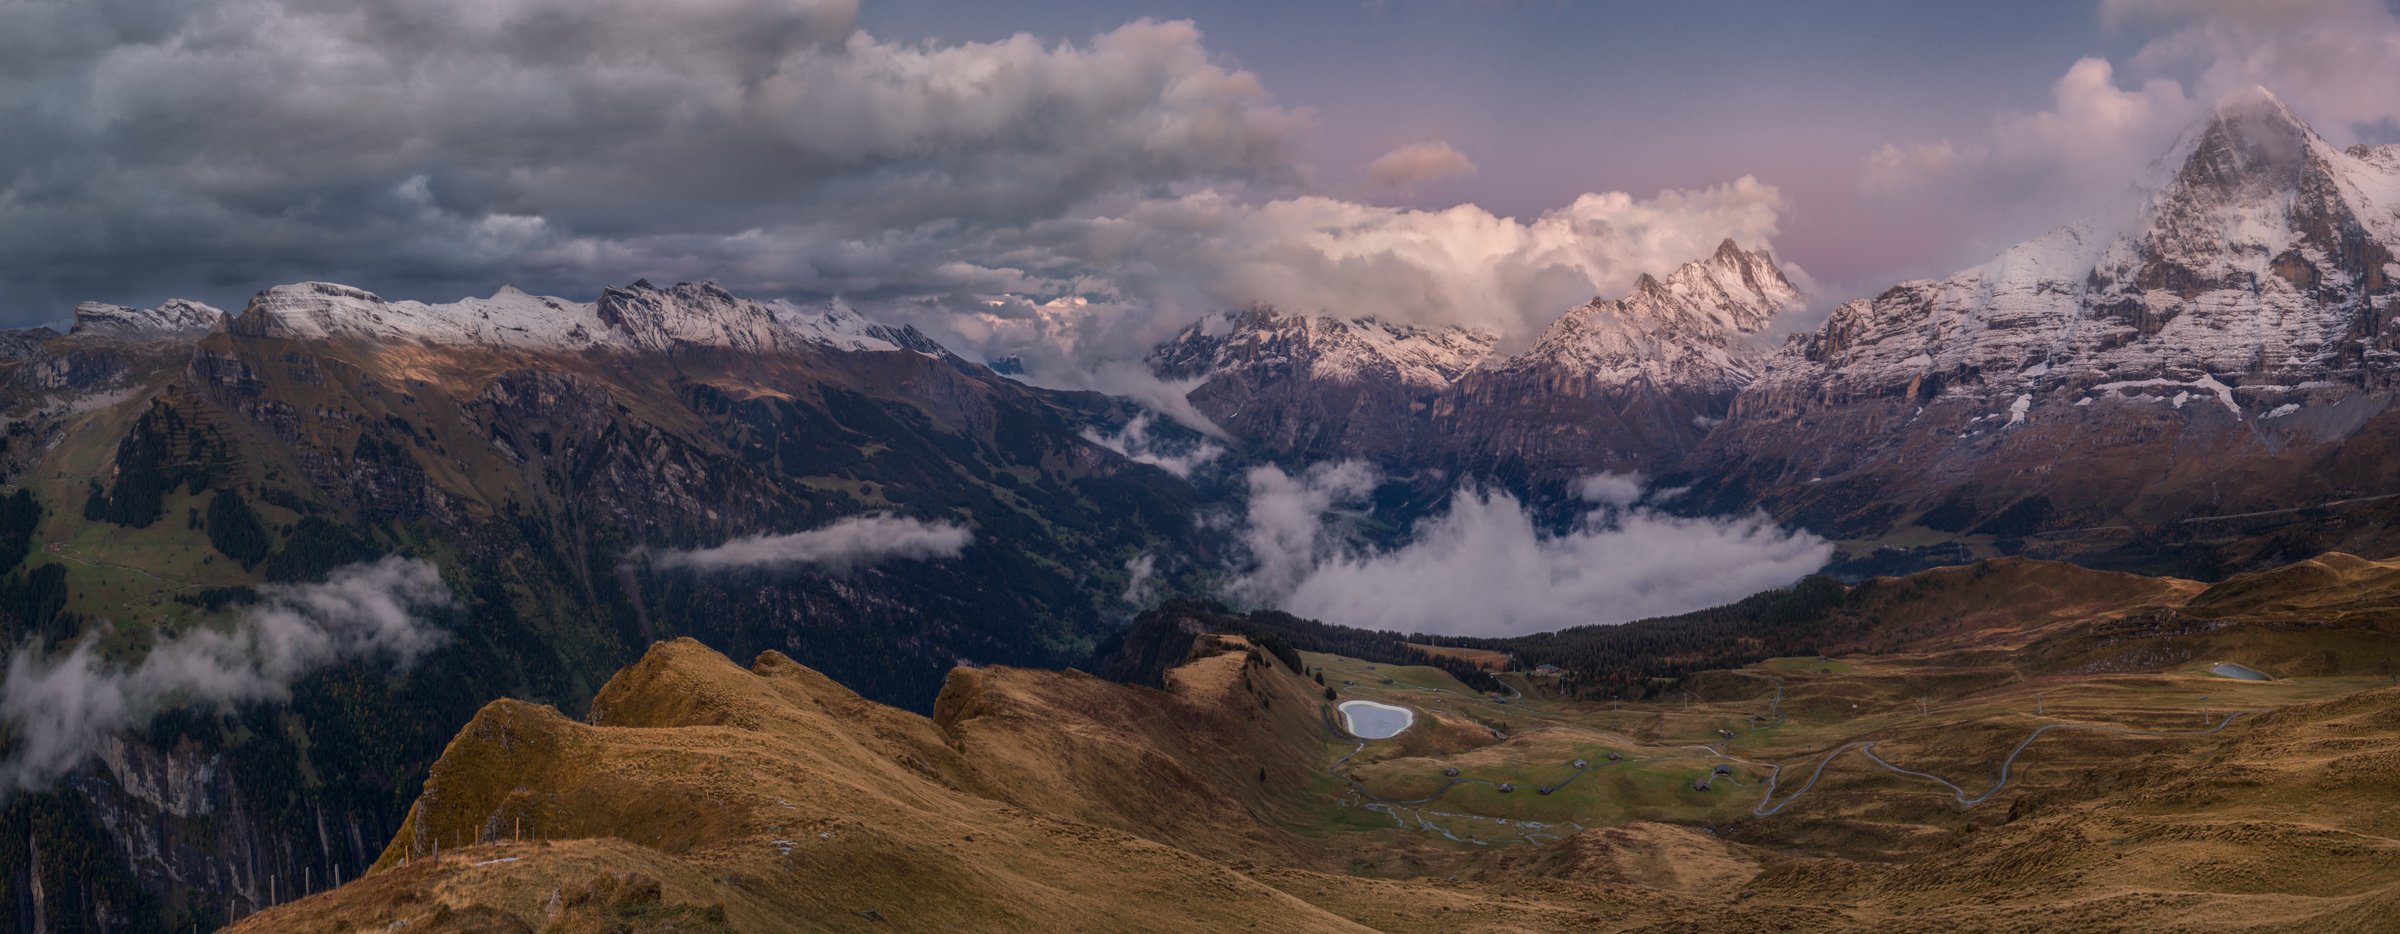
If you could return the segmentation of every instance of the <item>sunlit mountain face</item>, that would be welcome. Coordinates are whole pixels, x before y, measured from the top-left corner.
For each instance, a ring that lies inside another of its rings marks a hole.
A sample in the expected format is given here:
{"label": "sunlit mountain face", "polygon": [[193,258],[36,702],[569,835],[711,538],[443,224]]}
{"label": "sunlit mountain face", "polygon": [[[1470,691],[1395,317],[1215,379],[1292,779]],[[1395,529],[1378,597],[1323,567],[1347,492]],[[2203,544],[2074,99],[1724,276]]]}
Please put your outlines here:
{"label": "sunlit mountain face", "polygon": [[1818,930],[2379,929],[2398,877],[2382,763],[2400,738],[2400,633],[2392,632],[2400,335],[2400,13],[2387,3],[2038,5],[1987,11],[1753,4],[1664,9],[1432,2],[1307,5],[871,0],[104,5],[0,0],[0,781],[0,897],[10,931],[1677,930],[1723,925]]}

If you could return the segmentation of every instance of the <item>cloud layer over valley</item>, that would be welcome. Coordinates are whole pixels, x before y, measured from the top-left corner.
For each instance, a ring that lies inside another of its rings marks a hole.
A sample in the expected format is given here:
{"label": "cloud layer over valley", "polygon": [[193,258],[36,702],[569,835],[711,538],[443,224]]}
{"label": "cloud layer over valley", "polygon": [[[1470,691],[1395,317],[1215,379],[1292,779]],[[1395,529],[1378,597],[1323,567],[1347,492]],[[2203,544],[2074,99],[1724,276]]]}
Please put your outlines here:
{"label": "cloud layer over valley", "polygon": [[1409,543],[1385,551],[1361,548],[1343,534],[1344,518],[1361,511],[1378,478],[1365,465],[1346,462],[1315,467],[1295,477],[1271,466],[1253,469],[1243,537],[1253,562],[1230,588],[1237,598],[1338,624],[1395,631],[1484,636],[1512,635],[1597,623],[1617,623],[1720,605],[1792,582],[1821,568],[1833,552],[1832,544],[1805,531],[1780,528],[1762,515],[1693,518],[1673,516],[1639,504],[1639,478],[1599,476],[1582,485],[1593,508],[1562,534],[1544,533],[1522,502],[1504,493],[1462,489],[1453,494],[1447,512],[1419,522]]}

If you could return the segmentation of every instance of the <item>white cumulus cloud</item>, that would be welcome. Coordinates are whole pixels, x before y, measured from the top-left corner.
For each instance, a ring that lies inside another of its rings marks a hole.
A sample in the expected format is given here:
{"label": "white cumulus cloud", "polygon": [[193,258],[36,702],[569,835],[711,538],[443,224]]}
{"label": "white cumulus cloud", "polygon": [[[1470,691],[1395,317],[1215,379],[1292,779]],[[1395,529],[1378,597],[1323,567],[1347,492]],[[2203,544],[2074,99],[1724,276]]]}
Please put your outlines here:
{"label": "white cumulus cloud", "polygon": [[1192,23],[1137,20],[1078,41],[887,42],[857,29],[855,0],[406,0],[95,4],[0,0],[0,194],[0,277],[12,282],[11,303],[141,296],[229,281],[252,285],[335,276],[398,294],[488,292],[499,280],[578,295],[629,277],[721,279],[740,288],[815,293],[937,292],[990,284],[943,260],[987,231],[1053,217],[1102,195],[1188,184],[1281,184],[1293,178],[1307,115],[1277,105],[1255,76],[1220,63]]}
{"label": "white cumulus cloud", "polygon": [[1375,187],[1394,190],[1407,190],[1426,182],[1447,178],[1474,175],[1479,169],[1471,159],[1451,146],[1447,141],[1435,140],[1404,145],[1385,153],[1370,162],[1367,169],[1368,182]]}
{"label": "white cumulus cloud", "polygon": [[2266,86],[2339,144],[2372,135],[2387,143],[2400,138],[2400,10],[2380,0],[2103,0],[2102,19],[2112,27],[2160,29],[2133,56],[2132,65],[2153,72],[2192,75],[2188,83],[2198,100],[2215,100],[2254,86]]}
{"label": "white cumulus cloud", "polygon": [[2172,78],[2154,78],[2135,84],[2124,80],[2109,60],[2088,57],[2077,61],[2052,85],[2050,108],[2031,112],[2003,112],[1992,117],[1989,137],[1969,142],[1888,143],[1867,154],[1862,180],[1864,193],[1884,204],[1935,216],[1974,216],[1984,221],[1976,224],[1934,224],[1925,228],[1945,237],[1979,238],[1953,245],[1958,260],[1975,259],[2046,228],[2078,220],[2127,191],[2145,166],[2168,148],[2176,135],[2206,110]]}
{"label": "white cumulus cloud", "polygon": [[1130,202],[1110,211],[1060,218],[997,238],[995,251],[1062,274],[1028,289],[1081,290],[1070,304],[997,301],[978,308],[927,307],[908,321],[993,358],[1013,353],[1031,360],[1049,346],[1071,348],[1070,361],[1132,359],[1204,314],[1258,305],[1301,314],[1372,315],[1402,324],[1479,326],[1500,333],[1505,344],[1524,345],[1565,310],[1599,295],[1622,293],[1643,273],[1667,270],[1707,254],[1725,238],[1763,245],[1776,233],[1786,202],[1776,187],[1747,177],[1709,188],[1664,191],[1643,199],[1624,192],[1590,193],[1530,220],[1499,216],[1471,203],[1435,210],[1371,205],[1319,195],[1255,201],[1214,189]]}
{"label": "white cumulus cloud", "polygon": [[1991,116],[1988,133],[1970,139],[1884,143],[1865,154],[1859,189],[1882,211],[1884,222],[1923,234],[1928,250],[1959,266],[1976,261],[2051,227],[2091,217],[2096,207],[2119,200],[2181,132],[2206,116],[2212,103],[2255,86],[2267,87],[2334,144],[2400,141],[2400,13],[2381,0],[2103,0],[2099,17],[2104,28],[2139,38],[2134,53],[2115,59],[2087,56],[2069,64],[2051,88],[2049,106],[2035,111],[2007,111]]}

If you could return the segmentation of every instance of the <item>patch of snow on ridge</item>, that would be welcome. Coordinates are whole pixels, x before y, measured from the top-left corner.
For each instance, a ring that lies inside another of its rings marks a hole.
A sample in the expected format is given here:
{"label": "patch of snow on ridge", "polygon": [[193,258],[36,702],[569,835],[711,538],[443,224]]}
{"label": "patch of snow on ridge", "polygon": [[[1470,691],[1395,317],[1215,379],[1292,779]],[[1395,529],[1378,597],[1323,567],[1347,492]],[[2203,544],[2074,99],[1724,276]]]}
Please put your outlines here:
{"label": "patch of snow on ridge", "polygon": [[2296,403],[2286,403],[2276,407],[2263,415],[2261,419],[2271,419],[2278,418],[2295,413],[2302,407]]}
{"label": "patch of snow on ridge", "polygon": [[2031,394],[2021,394],[2010,404],[2008,425],[2012,426],[2024,423],[2032,402]]}
{"label": "patch of snow on ridge", "polygon": [[2177,409],[2194,395],[2188,390],[2199,390],[2214,395],[2238,420],[2244,413],[2234,399],[2232,387],[2217,380],[2213,376],[2204,374],[2196,380],[2186,381],[2163,378],[2110,382],[2091,387],[2094,392],[2119,393],[2128,389],[2175,387],[2186,391],[2178,392],[2171,400]]}
{"label": "patch of snow on ridge", "polygon": [[849,351],[937,353],[939,346],[911,329],[876,324],[837,300],[822,309],[739,298],[710,283],[681,283],[664,289],[639,280],[630,286],[607,289],[597,302],[584,303],[503,287],[490,296],[447,303],[395,302],[353,287],[319,281],[276,286],[259,293],[231,325],[238,334],[308,340],[342,338],[381,342],[469,345],[551,351],[598,349],[654,351],[680,346],[711,346],[750,350],[787,349],[810,346]]}
{"label": "patch of snow on ridge", "polygon": [[2204,374],[2193,383],[2194,387],[2212,392],[2223,405],[2238,419],[2242,418],[2243,411],[2235,401],[2231,387],[2215,379],[2212,375]]}
{"label": "patch of snow on ridge", "polygon": [[1349,320],[1282,313],[1267,309],[1255,309],[1235,315],[1210,315],[1189,326],[1151,352],[1151,364],[1166,375],[1200,379],[1219,372],[1273,372],[1304,365],[1306,377],[1331,382],[1362,382],[1372,374],[1387,374],[1404,385],[1438,390],[1485,361],[1497,347],[1498,337],[1492,332],[1455,326],[1424,327],[1386,322],[1371,317]]}

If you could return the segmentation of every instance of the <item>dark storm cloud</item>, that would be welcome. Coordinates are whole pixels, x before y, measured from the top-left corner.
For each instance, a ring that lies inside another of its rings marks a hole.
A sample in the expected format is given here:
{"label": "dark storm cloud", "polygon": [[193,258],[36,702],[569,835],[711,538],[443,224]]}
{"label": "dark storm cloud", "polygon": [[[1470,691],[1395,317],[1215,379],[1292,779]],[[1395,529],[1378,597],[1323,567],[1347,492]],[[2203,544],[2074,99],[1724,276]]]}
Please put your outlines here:
{"label": "dark storm cloud", "polygon": [[713,276],[771,289],[985,288],[990,277],[962,268],[946,283],[942,256],[981,230],[1048,218],[1100,195],[1194,182],[1287,182],[1304,116],[1278,106],[1252,76],[1215,64],[1192,25],[1138,21],[1074,45],[1019,38],[950,46],[889,44],[854,30],[855,4],[841,0],[421,0],[356,3],[256,0],[209,3],[0,0],[0,259],[7,318],[45,319],[78,298],[152,299],[170,293],[328,275],[430,291],[487,290],[499,281],[579,292],[632,275]]}
{"label": "dark storm cloud", "polygon": [[[1519,345],[1563,309],[1705,253],[1725,237],[1762,243],[1775,233],[1785,203],[1775,187],[1751,178],[1643,196],[1587,193],[1523,220],[1466,204],[1430,211],[1325,196],[1302,157],[1313,116],[1279,103],[1254,75],[1222,62],[1191,23],[1138,20],[1073,43],[1022,35],[974,43],[894,43],[861,32],[849,0],[101,0],[0,0],[0,324],[57,320],[79,299],[147,304],[178,295],[234,306],[262,286],[310,278],[343,281],[398,297],[446,300],[507,285],[584,297],[610,281],[712,279],[751,294],[807,300],[839,296],[871,314],[911,322],[967,355],[1022,354],[1037,380],[1085,385],[1205,312],[1247,306],[1492,328]],[[1422,148],[1392,182],[1460,174],[1470,164],[1454,150]]]}

